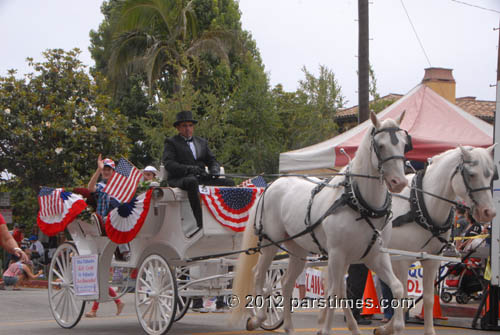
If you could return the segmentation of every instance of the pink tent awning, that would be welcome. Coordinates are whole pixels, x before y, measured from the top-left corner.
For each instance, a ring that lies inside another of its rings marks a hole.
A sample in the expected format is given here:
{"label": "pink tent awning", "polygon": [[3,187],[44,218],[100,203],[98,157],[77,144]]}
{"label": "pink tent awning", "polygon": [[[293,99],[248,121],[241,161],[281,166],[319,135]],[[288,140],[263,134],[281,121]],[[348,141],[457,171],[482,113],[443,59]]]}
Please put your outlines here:
{"label": "pink tent awning", "polygon": [[[401,129],[406,129],[412,137],[414,149],[405,155],[411,160],[424,161],[428,158],[459,145],[465,145],[485,147],[490,146],[493,142],[493,126],[471,115],[445,99],[424,84],[420,84],[403,97],[377,115],[380,119],[395,118],[405,111],[405,116],[401,125]],[[340,151],[341,147],[353,158],[356,150],[371,122],[369,120],[335,137],[320,143],[300,149],[280,154],[280,172],[326,169],[346,165],[348,160]]]}

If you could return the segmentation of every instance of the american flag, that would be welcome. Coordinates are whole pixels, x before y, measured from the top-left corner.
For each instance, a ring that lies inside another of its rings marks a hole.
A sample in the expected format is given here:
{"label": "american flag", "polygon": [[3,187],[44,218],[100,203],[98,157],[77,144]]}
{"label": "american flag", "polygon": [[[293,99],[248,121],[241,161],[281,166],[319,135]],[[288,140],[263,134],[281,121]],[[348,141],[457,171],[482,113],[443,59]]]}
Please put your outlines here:
{"label": "american flag", "polygon": [[43,186],[40,191],[38,196],[38,200],[40,209],[40,214],[43,216],[54,216],[62,213],[64,209],[63,204],[63,199],[61,198],[61,194],[63,191],[62,187],[56,189]]}
{"label": "american flag", "polygon": [[139,181],[143,174],[137,168],[124,158],[121,158],[118,163],[114,172],[102,191],[115,198],[119,201],[123,203],[128,202],[132,199],[136,191]]}
{"label": "american flag", "polygon": [[267,187],[267,183],[266,182],[262,176],[256,176],[258,177],[251,178],[242,182],[239,186],[244,187]]}

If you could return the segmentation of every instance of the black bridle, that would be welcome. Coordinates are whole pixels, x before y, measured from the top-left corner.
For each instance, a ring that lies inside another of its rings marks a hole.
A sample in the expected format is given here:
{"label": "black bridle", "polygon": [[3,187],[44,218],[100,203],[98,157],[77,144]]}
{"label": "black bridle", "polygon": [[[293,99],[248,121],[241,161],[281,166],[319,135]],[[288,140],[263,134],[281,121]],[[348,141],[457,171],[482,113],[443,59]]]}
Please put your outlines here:
{"label": "black bridle", "polygon": [[373,150],[378,160],[378,164],[377,168],[380,175],[383,175],[383,164],[391,160],[396,159],[400,159],[406,161],[405,155],[395,155],[384,158],[381,155],[378,144],[375,138],[376,135],[380,133],[387,132],[390,134],[391,142],[395,146],[399,141],[395,132],[404,131],[406,135],[406,142],[404,150],[405,154],[413,149],[411,137],[406,130],[402,129],[398,127],[392,127],[388,128],[379,129],[373,128],[371,132],[371,142]]}
{"label": "black bridle", "polygon": [[467,164],[474,166],[478,164],[476,161],[468,161],[464,159],[462,154],[461,162],[456,168],[454,172],[451,177],[452,180],[459,171],[461,174],[468,197],[470,198],[473,204],[471,211],[478,203],[474,197],[473,194],[477,192],[484,191],[486,190],[491,191],[493,181],[498,180],[499,176],[498,175],[498,171],[496,165],[494,165],[494,169],[493,176],[491,182],[489,186],[484,186],[476,188],[472,188],[469,183],[469,179],[471,178],[470,174],[464,165]]}

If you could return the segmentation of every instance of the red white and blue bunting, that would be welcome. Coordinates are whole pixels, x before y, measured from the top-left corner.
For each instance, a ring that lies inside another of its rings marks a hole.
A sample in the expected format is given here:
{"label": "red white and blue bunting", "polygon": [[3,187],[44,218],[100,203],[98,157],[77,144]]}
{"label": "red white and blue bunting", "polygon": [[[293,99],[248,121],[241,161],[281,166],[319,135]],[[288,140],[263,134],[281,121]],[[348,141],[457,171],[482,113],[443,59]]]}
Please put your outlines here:
{"label": "red white and blue bunting", "polygon": [[244,230],[249,216],[249,212],[258,196],[264,191],[264,188],[245,188],[241,187],[235,188],[204,187],[200,194],[208,210],[217,221],[224,226],[238,232]]}
{"label": "red white and blue bunting", "polygon": [[64,230],[68,224],[72,222],[87,206],[81,195],[64,191],[64,189],[52,189],[43,187],[38,198],[40,207],[37,218],[37,222],[40,229],[43,233],[49,236],[52,236]]}
{"label": "red white and blue bunting", "polygon": [[108,238],[118,244],[128,243],[138,234],[144,223],[148,213],[151,201],[152,189],[149,189],[147,192],[135,197],[129,202],[123,203],[108,214],[105,227]]}

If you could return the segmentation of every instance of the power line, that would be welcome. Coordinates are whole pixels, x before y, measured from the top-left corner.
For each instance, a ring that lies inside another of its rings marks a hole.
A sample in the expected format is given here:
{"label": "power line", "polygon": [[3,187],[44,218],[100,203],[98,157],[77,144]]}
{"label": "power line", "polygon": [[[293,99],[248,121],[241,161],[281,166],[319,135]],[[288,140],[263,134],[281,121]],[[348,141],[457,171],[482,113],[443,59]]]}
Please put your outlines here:
{"label": "power line", "polygon": [[500,13],[500,11],[493,9],[483,7],[475,5],[461,1],[457,0],[450,0],[452,1],[461,4],[473,7],[484,10],[493,12]]}
{"label": "power line", "polygon": [[402,5],[414,32],[417,39],[424,54],[430,67],[432,67],[431,63],[422,43],[420,39],[414,26],[407,10],[403,2],[403,0],[400,0],[400,1]]}

